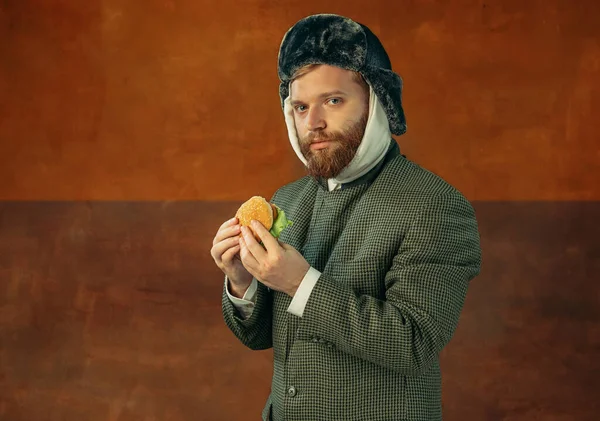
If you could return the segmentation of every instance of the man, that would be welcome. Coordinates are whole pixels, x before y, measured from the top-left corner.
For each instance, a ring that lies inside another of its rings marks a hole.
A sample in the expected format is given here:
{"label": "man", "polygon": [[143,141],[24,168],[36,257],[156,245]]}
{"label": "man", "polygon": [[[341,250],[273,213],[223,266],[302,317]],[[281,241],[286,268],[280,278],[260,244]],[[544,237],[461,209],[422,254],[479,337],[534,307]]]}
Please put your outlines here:
{"label": "man", "polygon": [[401,102],[401,78],[392,71],[388,55],[375,35],[363,25],[337,15],[313,15],[299,21],[284,36],[279,55],[280,96],[292,147],[307,169],[308,175],[277,190],[271,201],[281,207],[292,222],[277,241],[260,225],[254,227],[265,247],[261,246],[245,228],[241,230],[235,219],[223,223],[214,238],[211,255],[226,276],[222,304],[225,323],[244,344],[254,350],[273,348],[274,368],[271,392],[263,411],[263,420],[441,420],[441,378],[438,354],[450,340],[457,325],[469,282],[480,272],[481,255],[478,230],[473,208],[460,192],[440,178],[402,156],[392,134],[401,135],[407,130]]}

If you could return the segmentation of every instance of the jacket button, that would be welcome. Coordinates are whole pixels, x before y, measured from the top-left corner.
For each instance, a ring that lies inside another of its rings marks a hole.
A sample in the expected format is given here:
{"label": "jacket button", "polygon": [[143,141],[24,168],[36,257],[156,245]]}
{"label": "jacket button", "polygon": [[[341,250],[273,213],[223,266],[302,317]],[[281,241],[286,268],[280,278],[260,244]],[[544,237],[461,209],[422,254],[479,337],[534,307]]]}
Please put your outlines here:
{"label": "jacket button", "polygon": [[290,397],[294,397],[297,393],[297,391],[295,387],[294,386],[290,386],[287,391],[287,392]]}

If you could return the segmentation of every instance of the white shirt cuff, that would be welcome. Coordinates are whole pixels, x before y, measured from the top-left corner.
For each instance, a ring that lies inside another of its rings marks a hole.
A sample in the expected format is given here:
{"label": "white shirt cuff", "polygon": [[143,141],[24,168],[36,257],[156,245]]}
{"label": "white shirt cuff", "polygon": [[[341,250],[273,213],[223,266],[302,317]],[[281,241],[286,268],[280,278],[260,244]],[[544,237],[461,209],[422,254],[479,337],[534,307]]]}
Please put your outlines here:
{"label": "white shirt cuff", "polygon": [[302,317],[306,305],[310,295],[320,276],[321,272],[312,267],[310,267],[307,273],[301,282],[287,310],[290,313],[298,317]]}
{"label": "white shirt cuff", "polygon": [[234,306],[240,313],[244,319],[248,319],[251,315],[254,309],[256,298],[257,284],[257,280],[253,279],[250,285],[246,291],[241,299],[231,295],[228,287],[229,281],[227,275],[225,278],[225,287],[227,295],[230,300]]}

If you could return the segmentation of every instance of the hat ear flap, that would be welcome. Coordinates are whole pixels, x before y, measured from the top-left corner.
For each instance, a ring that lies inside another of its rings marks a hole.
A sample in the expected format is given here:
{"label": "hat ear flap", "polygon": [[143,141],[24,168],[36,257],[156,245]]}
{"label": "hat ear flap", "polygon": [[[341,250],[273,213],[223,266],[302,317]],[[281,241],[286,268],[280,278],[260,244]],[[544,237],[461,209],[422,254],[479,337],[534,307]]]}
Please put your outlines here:
{"label": "hat ear flap", "polygon": [[284,106],[285,99],[289,96],[289,83],[287,82],[281,82],[279,86],[279,92],[282,109]]}
{"label": "hat ear flap", "polygon": [[391,70],[368,66],[361,72],[374,91],[384,108],[390,125],[390,131],[396,135],[401,135],[405,133],[407,129],[405,116],[402,105],[402,94],[403,82],[400,76]]}

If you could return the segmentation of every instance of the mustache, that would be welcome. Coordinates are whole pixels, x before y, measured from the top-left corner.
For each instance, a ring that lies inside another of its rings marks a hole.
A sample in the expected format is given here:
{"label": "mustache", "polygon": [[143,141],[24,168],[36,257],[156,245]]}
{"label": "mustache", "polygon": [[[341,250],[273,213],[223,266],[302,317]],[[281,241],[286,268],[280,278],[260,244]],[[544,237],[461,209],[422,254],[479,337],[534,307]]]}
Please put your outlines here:
{"label": "mustache", "polygon": [[323,132],[312,132],[301,139],[301,143],[306,145],[310,145],[316,141],[334,141],[339,140],[340,134]]}

